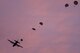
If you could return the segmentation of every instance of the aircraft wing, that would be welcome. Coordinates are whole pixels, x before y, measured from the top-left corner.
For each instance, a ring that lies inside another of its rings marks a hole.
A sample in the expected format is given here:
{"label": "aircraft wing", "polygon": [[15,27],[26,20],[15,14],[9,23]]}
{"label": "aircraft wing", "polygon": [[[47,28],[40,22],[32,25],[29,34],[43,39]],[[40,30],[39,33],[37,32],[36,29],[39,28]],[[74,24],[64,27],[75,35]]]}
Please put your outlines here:
{"label": "aircraft wing", "polygon": [[13,44],[15,43],[10,40],[7,40],[11,43]]}
{"label": "aircraft wing", "polygon": [[23,48],[23,47],[17,44],[16,46]]}

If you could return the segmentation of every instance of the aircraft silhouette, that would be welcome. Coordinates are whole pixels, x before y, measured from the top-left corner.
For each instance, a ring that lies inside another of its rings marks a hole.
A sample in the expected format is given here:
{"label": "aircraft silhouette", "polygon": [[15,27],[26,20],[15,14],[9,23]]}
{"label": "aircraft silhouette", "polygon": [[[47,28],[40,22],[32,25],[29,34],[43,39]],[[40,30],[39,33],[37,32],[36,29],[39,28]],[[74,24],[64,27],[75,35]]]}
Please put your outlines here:
{"label": "aircraft silhouette", "polygon": [[8,40],[9,42],[13,44],[13,48],[15,46],[23,48],[23,47],[19,45],[21,43],[19,41],[15,40],[14,41],[16,42],[14,42],[10,40]]}

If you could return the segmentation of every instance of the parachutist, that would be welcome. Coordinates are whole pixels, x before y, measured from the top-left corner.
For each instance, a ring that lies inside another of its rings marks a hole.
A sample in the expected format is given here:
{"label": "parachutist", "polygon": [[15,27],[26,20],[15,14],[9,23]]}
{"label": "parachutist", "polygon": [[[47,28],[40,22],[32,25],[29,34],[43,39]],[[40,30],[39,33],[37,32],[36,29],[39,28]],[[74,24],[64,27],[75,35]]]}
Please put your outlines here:
{"label": "parachutist", "polygon": [[65,4],[65,7],[68,7],[69,5],[70,4]]}
{"label": "parachutist", "polygon": [[32,30],[37,30],[34,28],[32,28]]}
{"label": "parachutist", "polygon": [[78,1],[74,1],[74,4],[77,5],[78,5]]}
{"label": "parachutist", "polygon": [[43,22],[38,23],[41,25],[43,25]]}
{"label": "parachutist", "polygon": [[23,41],[23,39],[20,40]]}

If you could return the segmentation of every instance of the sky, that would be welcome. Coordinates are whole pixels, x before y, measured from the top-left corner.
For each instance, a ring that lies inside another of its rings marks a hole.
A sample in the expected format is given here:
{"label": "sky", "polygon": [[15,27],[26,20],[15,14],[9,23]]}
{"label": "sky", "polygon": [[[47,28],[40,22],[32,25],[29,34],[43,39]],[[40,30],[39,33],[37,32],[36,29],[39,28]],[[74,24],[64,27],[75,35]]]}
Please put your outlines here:
{"label": "sky", "polygon": [[[74,3],[73,3],[75,0],[0,0],[0,53],[80,53],[80,0],[77,0],[78,1],[78,5],[74,5]],[[21,46],[23,46],[23,48],[17,47],[11,47],[13,46],[8,40],[8,39],[12,41],[17,40],[19,40]],[[70,5],[67,7],[65,7],[66,2],[67,3]],[[39,22],[43,22],[43,25],[40,25]],[[23,41],[21,43],[20,40],[22,37]],[[37,30],[32,30],[32,28],[34,28]]]}

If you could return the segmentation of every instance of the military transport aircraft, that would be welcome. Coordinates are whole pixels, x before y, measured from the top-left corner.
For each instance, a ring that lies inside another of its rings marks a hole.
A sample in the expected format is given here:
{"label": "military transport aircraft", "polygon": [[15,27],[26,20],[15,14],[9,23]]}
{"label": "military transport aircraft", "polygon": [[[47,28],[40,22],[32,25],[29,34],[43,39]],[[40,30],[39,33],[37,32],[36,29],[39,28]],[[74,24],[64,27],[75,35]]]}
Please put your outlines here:
{"label": "military transport aircraft", "polygon": [[20,44],[19,46],[20,42],[17,40],[13,40],[16,42],[14,42],[10,40],[8,40],[9,42],[13,44],[13,48],[15,46],[23,48]]}

